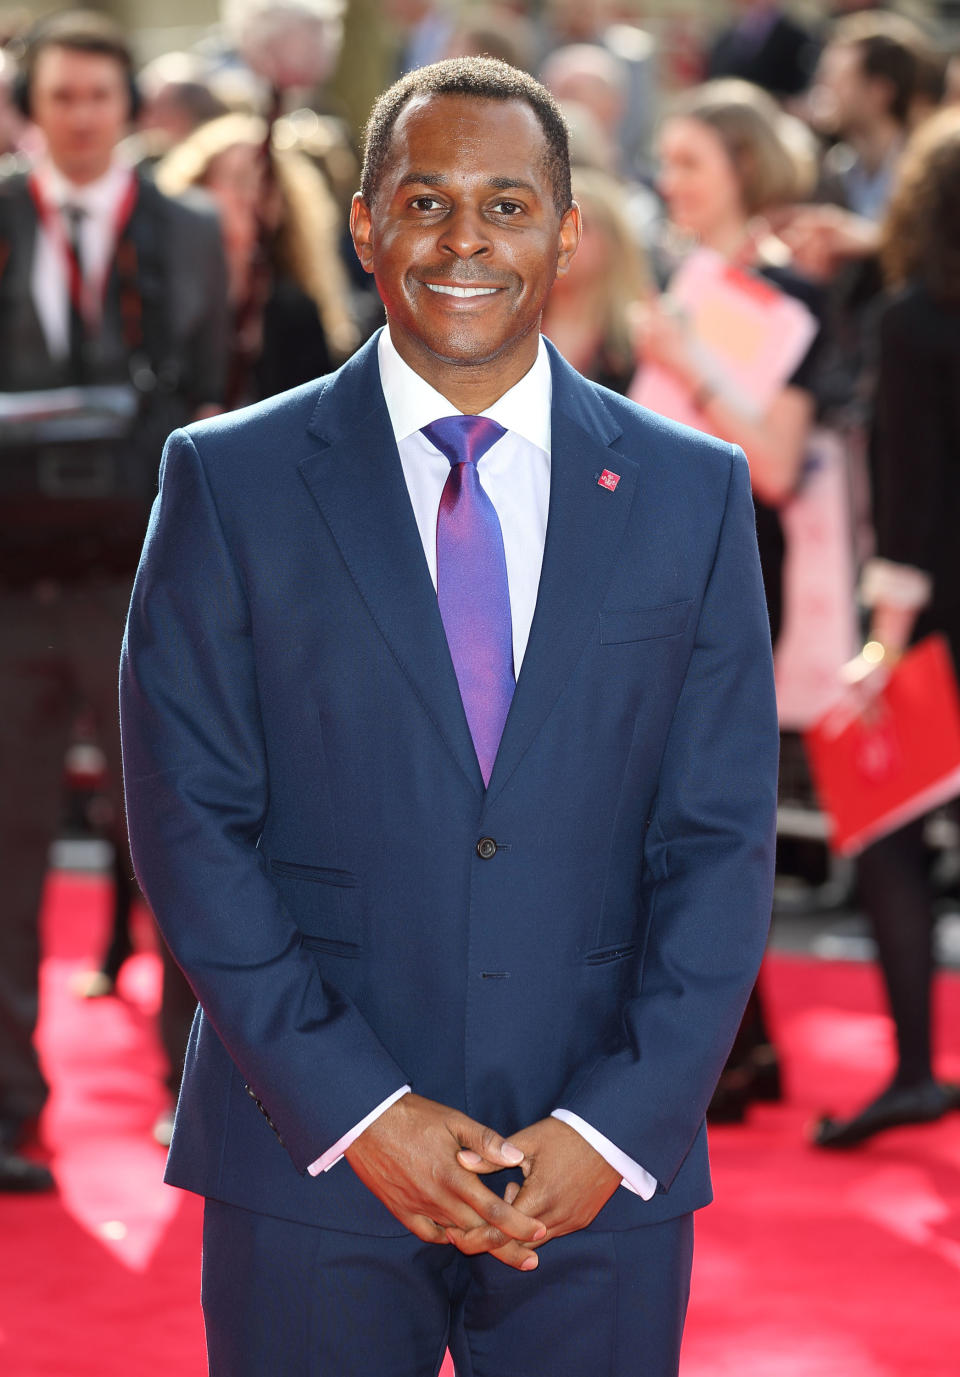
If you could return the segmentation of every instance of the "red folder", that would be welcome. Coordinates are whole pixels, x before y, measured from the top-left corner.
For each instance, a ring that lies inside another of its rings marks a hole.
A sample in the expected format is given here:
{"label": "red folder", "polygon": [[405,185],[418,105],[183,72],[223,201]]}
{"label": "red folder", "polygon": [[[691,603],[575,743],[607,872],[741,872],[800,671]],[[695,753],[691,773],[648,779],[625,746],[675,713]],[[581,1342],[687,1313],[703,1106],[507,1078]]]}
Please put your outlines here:
{"label": "red folder", "polygon": [[917,644],[896,664],[883,690],[861,716],[852,718],[841,704],[830,711],[804,735],[815,787],[829,820],[832,848],[848,856],[960,793],[960,697],[948,644],[942,636],[932,635]]}

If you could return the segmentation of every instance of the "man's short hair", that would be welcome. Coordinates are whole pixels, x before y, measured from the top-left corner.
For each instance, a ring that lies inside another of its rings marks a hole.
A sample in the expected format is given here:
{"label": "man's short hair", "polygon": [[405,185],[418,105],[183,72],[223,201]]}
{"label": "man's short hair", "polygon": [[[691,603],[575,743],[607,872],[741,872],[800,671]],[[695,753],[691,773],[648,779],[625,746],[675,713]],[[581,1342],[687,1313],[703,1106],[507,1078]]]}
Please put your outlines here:
{"label": "man's short hair", "polygon": [[848,16],[837,23],[830,34],[829,44],[855,48],[860,55],[861,69],[865,77],[885,79],[891,87],[890,115],[901,124],[908,124],[914,98],[918,90],[921,62],[932,53],[931,45],[923,31],[904,16],[892,13],[869,11]]}
{"label": "man's short hair", "polygon": [[568,132],[560,108],[547,89],[527,73],[496,59],[470,57],[450,59],[414,70],[404,76],[379,97],[372,110],[365,129],[361,193],[369,206],[373,203],[387,162],[393,129],[403,108],[413,97],[453,95],[488,100],[519,101],[529,105],[538,120],[546,141],[545,165],[552,184],[554,205],[561,216],[572,204]]}
{"label": "man's short hair", "polygon": [[24,37],[20,56],[18,78],[15,93],[16,102],[25,115],[30,116],[30,94],[35,69],[41,54],[48,49],[57,48],[111,58],[122,68],[129,88],[132,114],[136,112],[139,102],[139,95],[134,78],[134,60],[132,51],[122,29],[107,15],[97,11],[76,9],[56,13],[39,21]]}
{"label": "man's short hair", "polygon": [[77,9],[58,13],[40,21],[26,37],[23,62],[27,75],[31,74],[40,53],[47,48],[56,47],[112,57],[130,73],[134,66],[132,51],[122,29],[108,16],[98,11]]}

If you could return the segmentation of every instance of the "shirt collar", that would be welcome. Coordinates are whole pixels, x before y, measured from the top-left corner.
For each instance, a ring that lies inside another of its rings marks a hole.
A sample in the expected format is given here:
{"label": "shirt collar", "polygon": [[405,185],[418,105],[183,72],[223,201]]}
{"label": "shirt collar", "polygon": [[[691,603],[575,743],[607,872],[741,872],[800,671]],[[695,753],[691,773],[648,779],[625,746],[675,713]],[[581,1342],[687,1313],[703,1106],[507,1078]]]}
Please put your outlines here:
{"label": "shirt collar", "polygon": [[73,205],[81,208],[94,218],[109,218],[119,204],[133,175],[131,169],[118,162],[113,162],[104,175],[94,181],[79,186],[70,182],[50,161],[46,161],[37,168],[44,196],[49,203],[56,206]]}
{"label": "shirt collar", "polygon": [[[437,419],[457,413],[457,409],[402,359],[390,337],[389,327],[384,327],[378,342],[378,357],[382,387],[395,437],[398,443]],[[541,335],[535,362],[520,380],[482,414],[550,454],[550,416],[552,396],[552,377],[549,357]]]}

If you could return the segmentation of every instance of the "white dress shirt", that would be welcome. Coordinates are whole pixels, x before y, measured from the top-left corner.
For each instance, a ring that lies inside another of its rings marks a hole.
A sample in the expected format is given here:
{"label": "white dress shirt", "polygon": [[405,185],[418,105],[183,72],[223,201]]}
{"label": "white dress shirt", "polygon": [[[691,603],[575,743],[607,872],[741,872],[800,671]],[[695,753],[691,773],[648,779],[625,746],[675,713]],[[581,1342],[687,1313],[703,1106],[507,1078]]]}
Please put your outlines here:
{"label": "white dress shirt", "polygon": [[[482,456],[477,466],[480,483],[496,509],[503,536],[511,608],[515,674],[519,676],[530,631],[537,597],[546,532],[550,486],[552,373],[542,337],[535,363],[521,380],[484,412],[508,431]],[[447,459],[422,433],[422,426],[458,412],[453,405],[402,360],[385,327],[379,339],[378,352],[381,382],[428,568],[436,588],[436,522],[441,493],[451,468]],[[552,1114],[580,1133],[621,1176],[623,1185],[646,1199],[653,1197],[657,1180],[590,1125],[568,1110],[557,1108]],[[365,1128],[412,1087],[402,1086],[307,1168],[313,1176],[330,1169]]]}
{"label": "white dress shirt", "polygon": [[114,163],[100,179],[81,186],[71,183],[48,160],[39,164],[36,173],[44,203],[50,210],[50,224],[39,224],[31,272],[31,293],[49,353],[54,358],[65,358],[69,352],[69,283],[65,244],[69,242],[69,229],[62,211],[63,206],[76,206],[84,212],[79,231],[84,277],[83,311],[91,326],[96,326],[102,302],[102,293],[114,254],[118,213],[133,175],[127,166]]}

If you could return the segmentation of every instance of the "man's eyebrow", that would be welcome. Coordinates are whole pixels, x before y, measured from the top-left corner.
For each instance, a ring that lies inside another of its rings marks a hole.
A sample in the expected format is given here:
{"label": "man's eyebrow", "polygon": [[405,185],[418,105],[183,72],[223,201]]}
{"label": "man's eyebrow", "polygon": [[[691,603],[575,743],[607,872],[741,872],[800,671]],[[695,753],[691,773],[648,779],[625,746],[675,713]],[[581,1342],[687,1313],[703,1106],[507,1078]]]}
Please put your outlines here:
{"label": "man's eyebrow", "polygon": [[[450,178],[440,171],[414,171],[401,178],[400,186],[423,185],[442,188],[450,185]],[[539,191],[536,186],[523,178],[503,176],[494,176],[487,179],[486,185],[493,190],[525,190],[538,196]]]}
{"label": "man's eyebrow", "polygon": [[493,177],[488,180],[488,184],[492,189],[501,190],[508,190],[515,189],[528,191],[534,194],[539,194],[538,188],[533,184],[523,178],[502,177]]}
{"label": "man's eyebrow", "polygon": [[442,172],[428,171],[413,171],[402,178],[400,185],[402,187],[413,185],[428,185],[440,187],[448,185],[448,178]]}

